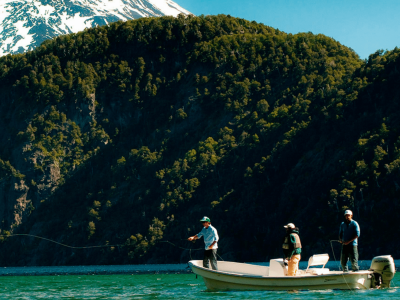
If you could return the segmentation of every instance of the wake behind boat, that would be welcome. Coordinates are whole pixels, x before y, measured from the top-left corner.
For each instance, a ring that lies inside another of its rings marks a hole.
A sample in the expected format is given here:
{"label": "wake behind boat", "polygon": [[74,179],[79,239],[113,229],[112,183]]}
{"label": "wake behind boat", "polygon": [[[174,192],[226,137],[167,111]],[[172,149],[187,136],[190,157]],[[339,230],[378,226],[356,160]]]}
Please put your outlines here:
{"label": "wake behind boat", "polygon": [[[394,276],[395,272],[395,267],[393,258],[389,255],[376,257],[372,260],[370,270],[352,272],[332,271],[324,267],[329,259],[329,254],[321,254],[310,257],[307,270],[299,270],[296,276],[287,276],[287,266],[285,266],[283,259],[274,259],[270,260],[270,266],[264,266],[224,261],[218,261],[218,270],[214,270],[203,267],[203,261],[199,260],[190,260],[189,264],[193,272],[198,275],[202,276],[206,286],[210,290],[308,290],[331,289],[365,289],[385,287],[390,287],[390,283]],[[318,268],[314,266],[323,266]]]}

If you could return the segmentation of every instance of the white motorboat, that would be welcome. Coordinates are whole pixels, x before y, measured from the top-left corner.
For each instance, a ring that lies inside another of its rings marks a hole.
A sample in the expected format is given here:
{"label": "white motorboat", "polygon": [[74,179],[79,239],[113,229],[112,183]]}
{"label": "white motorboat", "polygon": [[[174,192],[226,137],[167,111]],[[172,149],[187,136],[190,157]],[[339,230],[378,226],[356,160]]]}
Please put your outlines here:
{"label": "white motorboat", "polygon": [[329,259],[329,254],[320,254],[311,256],[306,270],[298,270],[296,276],[287,276],[287,266],[285,266],[283,259],[272,259],[269,266],[265,266],[224,261],[218,261],[218,270],[203,268],[203,260],[193,260],[189,261],[192,271],[203,278],[207,289],[212,290],[303,290],[336,289],[365,289],[385,287],[390,287],[390,283],[395,273],[395,267],[393,258],[389,255],[375,257],[372,261],[370,269],[362,271],[352,272],[332,271],[324,267]]}

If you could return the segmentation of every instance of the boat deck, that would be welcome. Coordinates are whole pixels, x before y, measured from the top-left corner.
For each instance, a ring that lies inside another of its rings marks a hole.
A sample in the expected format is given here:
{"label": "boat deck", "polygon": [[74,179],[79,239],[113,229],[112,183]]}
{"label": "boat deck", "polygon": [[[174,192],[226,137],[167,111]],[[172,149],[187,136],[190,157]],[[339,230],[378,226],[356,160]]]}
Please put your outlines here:
{"label": "boat deck", "polygon": [[[372,272],[367,270],[353,271],[347,272],[339,271],[335,271],[327,269],[321,268],[312,268],[308,270],[298,270],[296,276],[288,276],[284,273],[284,269],[282,268],[279,270],[281,273],[272,270],[270,266],[265,266],[248,264],[244,263],[237,263],[221,261],[218,262],[218,270],[215,270],[204,268],[200,259],[196,261],[191,261],[192,264],[198,268],[206,270],[210,272],[224,274],[234,276],[260,278],[283,277],[307,277],[324,276],[356,274],[362,275],[363,274],[372,274]],[[278,266],[274,266],[275,268]]]}

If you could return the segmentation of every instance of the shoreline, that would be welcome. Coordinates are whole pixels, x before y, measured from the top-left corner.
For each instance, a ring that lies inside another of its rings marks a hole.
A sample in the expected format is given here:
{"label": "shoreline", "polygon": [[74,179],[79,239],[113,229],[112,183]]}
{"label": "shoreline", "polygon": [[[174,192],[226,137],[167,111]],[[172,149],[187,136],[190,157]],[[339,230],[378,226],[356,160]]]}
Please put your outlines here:
{"label": "shoreline", "polygon": [[23,267],[0,267],[0,276],[47,276],[70,275],[109,275],[118,274],[137,275],[148,274],[191,273],[191,270],[189,269],[187,264],[162,264],[152,265],[102,265],[80,266],[45,266],[37,267],[33,266]]}
{"label": "shoreline", "polygon": [[[143,265],[102,265],[80,266],[42,266],[38,267],[34,266],[20,267],[0,267],[0,276],[47,276],[70,275],[102,275],[125,274],[135,275],[150,274],[167,274],[171,273],[176,274],[188,274],[193,273],[187,264],[145,264]],[[339,270],[340,261],[331,261],[327,263],[326,267],[332,270]],[[371,263],[371,260],[358,261],[361,269],[368,269]],[[307,267],[308,261],[301,261],[299,265],[299,269],[306,269]],[[257,263],[249,263],[266,266],[270,266],[268,262],[259,262]],[[400,260],[395,260],[396,270],[399,270],[400,264]]]}

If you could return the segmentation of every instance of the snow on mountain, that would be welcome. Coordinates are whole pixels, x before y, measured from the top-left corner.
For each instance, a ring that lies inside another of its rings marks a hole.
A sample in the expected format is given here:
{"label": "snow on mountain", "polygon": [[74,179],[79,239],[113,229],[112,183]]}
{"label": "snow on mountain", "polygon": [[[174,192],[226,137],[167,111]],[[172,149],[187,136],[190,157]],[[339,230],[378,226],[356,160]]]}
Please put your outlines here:
{"label": "snow on mountain", "polygon": [[59,35],[82,31],[86,28],[100,25],[100,26],[120,20],[124,21],[144,17],[169,15],[176,16],[181,13],[186,15],[191,13],[170,0],[0,0],[0,56],[8,54],[22,53],[33,49],[39,45],[45,40]]}

